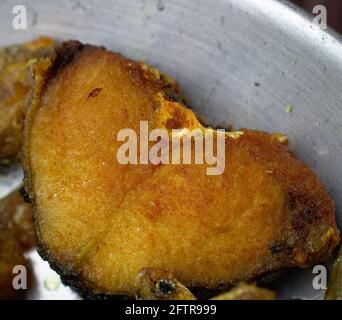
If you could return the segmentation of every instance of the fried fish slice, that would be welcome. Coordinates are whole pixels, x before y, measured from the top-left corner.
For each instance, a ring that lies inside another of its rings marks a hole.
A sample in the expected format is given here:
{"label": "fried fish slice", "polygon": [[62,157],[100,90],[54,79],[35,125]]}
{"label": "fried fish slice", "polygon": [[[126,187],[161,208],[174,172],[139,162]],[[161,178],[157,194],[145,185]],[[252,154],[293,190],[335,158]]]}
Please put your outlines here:
{"label": "fried fish slice", "polygon": [[256,287],[258,286],[251,284],[241,283],[238,285],[230,291],[226,293],[221,294],[211,299],[212,300],[276,300],[276,295],[274,292],[267,289]]}
{"label": "fried fish slice", "polygon": [[292,154],[279,136],[250,130],[225,134],[226,169],[222,175],[210,176],[206,174],[207,165],[120,165],[117,159],[117,151],[123,143],[116,140],[119,130],[129,128],[139,133],[141,120],[148,121],[150,129],[163,127],[167,129],[196,128],[211,130],[202,127],[191,110],[170,98],[172,86],[151,69],[104,49],[69,41],[60,47],[49,57],[41,60],[36,64],[34,93],[25,124],[25,144],[22,161],[26,179],[26,189],[34,203],[36,228],[41,253],[67,282],[96,294],[123,295],[134,296],[137,290],[135,278],[137,273],[145,268],[170,270],[186,287],[215,289],[223,285],[236,283],[287,267],[297,266],[304,267],[325,259],[339,241],[339,233],[336,226],[334,204],[316,175]]}
{"label": "fried fish slice", "polygon": [[20,195],[18,189],[4,199],[0,201],[0,299],[4,299],[19,298],[23,291],[14,289],[12,283],[14,277],[13,268],[18,265],[25,266],[29,271],[29,265],[24,256],[25,251],[35,244],[32,211],[31,205],[24,202]]}
{"label": "fried fish slice", "polygon": [[55,43],[51,38],[42,37],[22,45],[16,45],[7,47],[0,50],[0,159],[3,163],[15,157],[21,148],[23,141],[24,109],[25,101],[32,86],[33,81],[30,69],[30,62],[42,55],[49,48]]}
{"label": "fried fish slice", "polygon": [[20,194],[20,190],[15,190],[10,194],[6,197],[0,201],[0,227],[3,228],[10,229],[18,240],[21,246],[25,249],[29,249],[35,245],[35,239],[33,221],[32,205],[25,202]]}

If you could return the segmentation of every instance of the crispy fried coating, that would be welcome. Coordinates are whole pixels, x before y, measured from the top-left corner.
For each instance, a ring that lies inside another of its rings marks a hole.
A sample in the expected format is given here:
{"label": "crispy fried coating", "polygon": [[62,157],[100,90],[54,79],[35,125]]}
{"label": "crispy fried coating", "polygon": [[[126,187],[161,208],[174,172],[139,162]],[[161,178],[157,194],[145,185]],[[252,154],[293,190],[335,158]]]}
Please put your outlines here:
{"label": "crispy fried coating", "polygon": [[36,228],[41,253],[64,278],[75,286],[101,294],[134,296],[137,292],[136,275],[143,268],[162,269],[172,272],[184,286],[214,289],[227,284],[233,284],[287,267],[297,266],[304,267],[325,259],[339,241],[339,233],[336,226],[334,204],[316,175],[292,154],[278,136],[251,130],[225,134],[226,169],[222,175],[210,176],[206,174],[207,164],[199,165],[121,165],[117,159],[117,152],[122,143],[116,139],[120,129],[129,128],[139,132],[141,119],[149,122],[150,129],[163,127],[169,129],[202,127],[191,110],[170,98],[172,85],[150,70],[135,62],[101,48],[69,41],[58,48],[53,55],[38,62],[35,67],[35,87],[25,124],[25,143],[22,161],[26,179],[26,189],[34,203]]}
{"label": "crispy fried coating", "polygon": [[19,298],[23,291],[14,290],[12,283],[14,277],[13,268],[18,265],[22,265],[29,268],[28,261],[24,258],[24,251],[35,244],[32,211],[31,205],[24,202],[17,190],[4,199],[0,201],[0,299],[4,299]]}
{"label": "crispy fried coating", "polygon": [[196,297],[183,285],[177,280],[172,273],[166,270],[152,269],[147,268],[140,271],[137,276],[135,285],[137,289],[136,295],[137,299],[150,300],[196,300]]}
{"label": "crispy fried coating", "polygon": [[21,45],[16,45],[4,48],[0,50],[0,161],[5,163],[16,156],[22,146],[23,140],[24,110],[25,101],[28,95],[33,83],[30,67],[30,63],[45,53],[45,51],[54,44],[53,39],[43,37]]}

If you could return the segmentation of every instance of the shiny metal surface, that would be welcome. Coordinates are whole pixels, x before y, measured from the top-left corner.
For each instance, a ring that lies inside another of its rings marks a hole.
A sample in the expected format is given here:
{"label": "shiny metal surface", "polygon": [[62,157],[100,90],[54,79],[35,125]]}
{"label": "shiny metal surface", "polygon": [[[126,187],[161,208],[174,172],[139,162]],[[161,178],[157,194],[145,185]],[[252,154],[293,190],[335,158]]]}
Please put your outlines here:
{"label": "shiny metal surface", "polygon": [[[131,1],[123,0],[101,1],[90,0],[78,1],[67,0],[51,1],[20,1],[28,8],[28,30],[15,31],[12,27],[12,9],[18,1],[4,0],[0,4],[0,46],[30,40],[39,35],[47,35],[61,39],[76,39],[94,44],[104,45],[109,49],[122,52],[132,58],[144,60],[168,73],[178,80],[191,106],[211,124],[218,125],[232,124],[236,127],[249,127],[261,130],[286,132],[290,139],[290,146],[322,179],[336,202],[338,221],[342,226],[342,104],[342,52],[341,37],[331,31],[324,31],[317,28],[306,15],[286,2],[271,0],[218,0],[214,1],[200,0],[193,1],[175,0],[145,0]],[[290,273],[277,287],[281,298],[289,297],[310,299],[322,297],[322,292],[312,289],[312,272],[308,270]],[[65,298],[76,298],[73,293],[61,287],[54,297]],[[30,292],[29,298],[49,298],[43,289],[39,294]],[[38,275],[40,284],[48,271],[44,270]],[[37,264],[36,269],[42,265],[36,255],[32,254]],[[290,114],[286,110],[290,105],[294,108]],[[0,195],[6,192],[2,184]]]}

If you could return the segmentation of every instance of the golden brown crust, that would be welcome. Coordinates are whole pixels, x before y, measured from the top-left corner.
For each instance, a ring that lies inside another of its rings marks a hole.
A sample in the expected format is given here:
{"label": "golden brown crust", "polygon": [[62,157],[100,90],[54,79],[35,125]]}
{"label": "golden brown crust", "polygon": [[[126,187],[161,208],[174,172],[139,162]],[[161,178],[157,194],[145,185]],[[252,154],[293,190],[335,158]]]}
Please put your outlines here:
{"label": "golden brown crust", "polygon": [[221,176],[206,176],[206,165],[120,165],[115,158],[120,142],[115,141],[119,129],[130,128],[139,133],[140,120],[148,121],[151,129],[162,126],[168,129],[187,127],[204,129],[190,110],[169,98],[168,90],[173,87],[149,68],[104,49],[72,42],[63,44],[53,55],[40,61],[35,68],[36,84],[25,126],[25,144],[22,161],[25,172],[27,190],[34,204],[37,235],[43,256],[73,285],[85,288],[94,293],[135,295],[135,275],[143,268],[169,269],[185,286],[212,289],[246,280],[287,267],[297,266],[304,267],[325,259],[340,240],[335,221],[334,205],[317,177],[289,151],[277,136],[250,130],[227,134],[225,139],[226,151],[226,169]]}
{"label": "golden brown crust", "polygon": [[30,63],[45,53],[45,51],[54,44],[53,39],[43,37],[21,45],[12,46],[1,49],[0,54],[0,161],[5,163],[16,156],[21,148],[23,141],[23,133],[24,111],[25,102],[33,83],[30,68]]}

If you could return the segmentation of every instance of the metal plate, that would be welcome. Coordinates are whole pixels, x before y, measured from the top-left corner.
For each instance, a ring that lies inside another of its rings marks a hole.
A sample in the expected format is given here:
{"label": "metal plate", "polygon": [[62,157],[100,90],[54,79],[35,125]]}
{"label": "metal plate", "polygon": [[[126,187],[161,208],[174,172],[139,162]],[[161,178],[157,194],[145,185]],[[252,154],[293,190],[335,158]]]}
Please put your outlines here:
{"label": "metal plate", "polygon": [[[2,0],[0,4],[0,46],[29,40],[39,35],[47,35],[61,39],[76,39],[94,44],[104,45],[109,49],[121,52],[132,58],[144,60],[168,73],[178,80],[191,106],[212,125],[232,124],[236,127],[249,127],[261,130],[285,132],[290,137],[291,147],[322,179],[336,203],[339,224],[342,225],[342,172],[341,168],[342,150],[342,51],[341,38],[333,32],[319,30],[306,15],[286,2],[271,0],[218,0],[214,1],[200,0],[193,1],[175,0],[145,0],[131,1],[123,0],[101,1],[90,0],[76,1],[69,0],[49,1],[38,0],[32,1],[22,0],[28,11],[28,29],[17,31],[12,28],[12,8],[18,4],[16,0]],[[312,289],[312,274],[310,270],[294,272],[286,276],[278,286],[278,291],[281,298],[289,297],[311,299],[321,297],[322,292]],[[32,253],[40,284],[50,270],[44,268],[36,255]],[[52,297],[72,299],[76,296],[61,286]],[[43,289],[40,293],[30,293],[29,298],[51,298]],[[287,105],[292,105],[294,109],[290,114],[286,112]]]}

